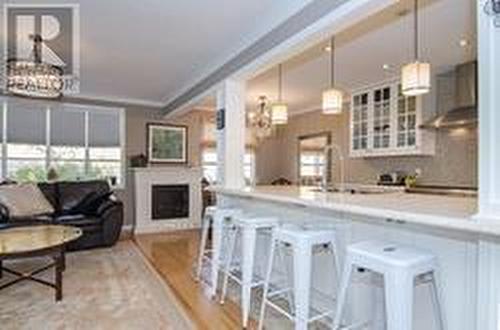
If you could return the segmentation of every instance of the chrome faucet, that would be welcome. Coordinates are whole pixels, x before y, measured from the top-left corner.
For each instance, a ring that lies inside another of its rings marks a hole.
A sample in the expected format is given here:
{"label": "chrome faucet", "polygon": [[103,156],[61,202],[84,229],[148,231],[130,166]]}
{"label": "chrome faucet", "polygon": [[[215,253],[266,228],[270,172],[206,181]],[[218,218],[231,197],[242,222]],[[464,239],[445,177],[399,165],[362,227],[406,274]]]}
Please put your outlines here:
{"label": "chrome faucet", "polygon": [[344,162],[345,160],[341,149],[339,145],[332,143],[325,146],[324,151],[324,155],[326,163],[325,168],[323,172],[322,183],[322,187],[321,187],[323,191],[328,191],[329,187],[328,186],[328,174],[331,170],[331,167],[327,169],[328,161],[328,155],[329,151],[335,151],[337,155],[339,160],[340,174],[340,184],[339,189],[342,190],[344,189],[345,179]]}

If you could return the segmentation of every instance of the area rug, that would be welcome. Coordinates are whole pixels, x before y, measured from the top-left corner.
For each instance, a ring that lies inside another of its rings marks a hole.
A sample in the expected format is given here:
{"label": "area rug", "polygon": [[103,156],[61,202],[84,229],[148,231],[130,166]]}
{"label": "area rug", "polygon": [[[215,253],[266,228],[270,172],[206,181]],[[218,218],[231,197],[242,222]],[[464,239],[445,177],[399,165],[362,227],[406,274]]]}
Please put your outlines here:
{"label": "area rug", "polygon": [[[123,241],[113,248],[71,253],[67,254],[67,266],[64,276],[64,299],[60,302],[55,302],[54,291],[50,288],[31,282],[19,283],[0,292],[0,326],[1,330],[20,329],[69,329],[73,330],[126,329],[193,329],[192,324],[177,303],[169,290],[145,261],[133,242]],[[28,270],[40,265],[41,260],[32,259],[4,265],[20,270]],[[48,271],[42,277],[53,281],[53,271]],[[5,279],[0,282],[7,280],[9,275],[4,274]]]}

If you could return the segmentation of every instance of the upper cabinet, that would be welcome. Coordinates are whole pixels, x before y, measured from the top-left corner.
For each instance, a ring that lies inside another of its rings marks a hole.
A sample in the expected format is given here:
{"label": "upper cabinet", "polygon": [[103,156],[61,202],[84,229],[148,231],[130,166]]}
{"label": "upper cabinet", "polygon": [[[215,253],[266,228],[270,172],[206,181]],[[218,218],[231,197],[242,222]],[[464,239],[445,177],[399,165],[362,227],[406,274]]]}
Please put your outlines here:
{"label": "upper cabinet", "polygon": [[352,94],[350,118],[350,157],[365,157],[411,155],[434,155],[434,133],[418,128],[422,121],[422,102],[421,97],[405,97],[401,91],[401,85],[399,81],[392,81],[356,91]]}

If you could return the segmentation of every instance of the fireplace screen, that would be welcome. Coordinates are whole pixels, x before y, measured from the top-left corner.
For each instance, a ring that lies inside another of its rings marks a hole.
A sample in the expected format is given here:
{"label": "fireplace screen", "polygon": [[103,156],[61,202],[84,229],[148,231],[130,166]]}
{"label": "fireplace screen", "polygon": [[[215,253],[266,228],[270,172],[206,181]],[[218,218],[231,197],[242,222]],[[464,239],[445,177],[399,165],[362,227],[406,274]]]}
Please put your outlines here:
{"label": "fireplace screen", "polygon": [[159,220],[183,218],[189,217],[189,185],[152,185],[152,220]]}

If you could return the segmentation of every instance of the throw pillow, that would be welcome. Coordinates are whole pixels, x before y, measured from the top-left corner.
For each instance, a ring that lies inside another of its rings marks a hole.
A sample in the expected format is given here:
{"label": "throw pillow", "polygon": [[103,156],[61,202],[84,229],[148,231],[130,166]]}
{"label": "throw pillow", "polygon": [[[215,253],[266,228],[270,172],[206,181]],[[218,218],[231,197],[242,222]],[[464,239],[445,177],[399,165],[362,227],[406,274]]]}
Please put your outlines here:
{"label": "throw pillow", "polygon": [[10,217],[15,218],[28,218],[34,216],[46,214],[50,214],[54,212],[54,208],[45,197],[36,184],[16,184],[12,185],[0,185],[0,203],[4,204],[9,209]]}

